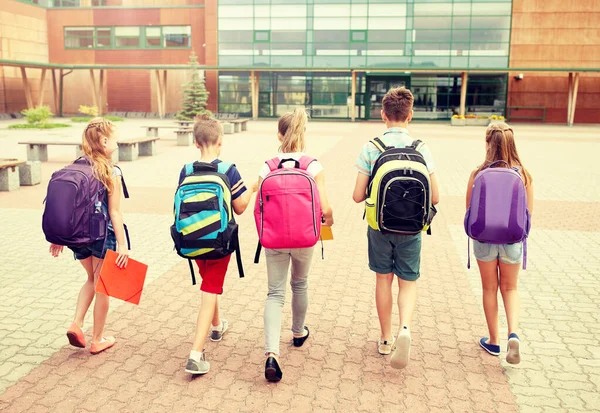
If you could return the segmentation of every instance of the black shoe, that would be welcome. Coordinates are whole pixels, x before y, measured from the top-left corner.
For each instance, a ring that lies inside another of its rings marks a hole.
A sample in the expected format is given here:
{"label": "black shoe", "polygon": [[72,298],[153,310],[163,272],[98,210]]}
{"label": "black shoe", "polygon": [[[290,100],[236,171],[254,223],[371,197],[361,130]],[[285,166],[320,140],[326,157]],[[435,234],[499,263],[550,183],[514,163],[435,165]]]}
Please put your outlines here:
{"label": "black shoe", "polygon": [[298,337],[294,337],[293,340],[293,345],[296,347],[301,347],[309,336],[310,333],[308,327],[305,326],[304,329],[305,329],[307,333],[305,336],[297,338]]}
{"label": "black shoe", "polygon": [[268,357],[266,362],[265,369],[265,377],[268,381],[273,382],[277,382],[281,380],[282,376],[282,372],[278,364],[277,360],[273,357]]}

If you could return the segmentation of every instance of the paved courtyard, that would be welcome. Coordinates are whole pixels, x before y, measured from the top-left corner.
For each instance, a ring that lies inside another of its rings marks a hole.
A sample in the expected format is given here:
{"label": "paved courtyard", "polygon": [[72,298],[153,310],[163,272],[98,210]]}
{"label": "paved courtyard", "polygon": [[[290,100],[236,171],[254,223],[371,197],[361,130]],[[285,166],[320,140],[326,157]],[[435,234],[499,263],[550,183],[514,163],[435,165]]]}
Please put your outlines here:
{"label": "paved courtyard", "polygon": [[[481,285],[476,267],[466,270],[467,239],[462,228],[465,189],[470,172],[484,157],[484,128],[418,123],[410,127],[412,135],[428,142],[434,155],[441,187],[441,200],[431,236],[424,236],[422,268],[410,366],[402,371],[394,370],[376,350],[379,331],[374,301],[375,278],[367,267],[366,224],[362,219],[362,206],[352,203],[351,195],[356,173],[353,165],[363,143],[383,132],[382,123],[311,122],[308,127],[308,151],[325,165],[327,191],[335,213],[334,240],[325,242],[325,259],[316,253],[309,280],[310,305],[307,320],[312,335],[302,348],[291,347],[291,315],[289,293],[284,311],[281,360],[284,379],[273,385],[264,381],[263,307],[267,289],[265,259],[258,266],[252,263],[257,239],[251,209],[239,219],[246,279],[239,279],[233,259],[220,305],[231,326],[221,343],[208,342],[206,350],[212,371],[194,379],[183,371],[192,340],[200,296],[197,286],[192,286],[187,263],[175,254],[169,233],[174,190],[181,165],[198,157],[194,147],[177,147],[173,132],[161,132],[157,156],[121,164],[132,198],[124,202],[125,218],[132,235],[132,256],[150,265],[146,285],[139,307],[112,299],[106,334],[117,336],[117,346],[99,355],[68,346],[65,332],[73,316],[76,296],[86,276],[68,252],[55,260],[49,255],[40,224],[46,186],[51,173],[73,159],[73,148],[49,147],[49,162],[42,164],[43,184],[0,195],[0,412],[138,412],[243,411],[504,412],[600,412],[600,212],[599,127],[513,125],[521,158],[534,177],[536,199],[527,268],[520,276],[522,363],[516,367],[482,352],[476,340],[487,333],[480,300]],[[247,182],[256,178],[263,161],[277,152],[275,120],[250,122],[249,131],[225,136],[222,158],[235,162]],[[66,140],[81,136],[84,125],[49,131],[7,131],[8,122],[0,122],[0,157],[26,157],[20,140],[48,136]],[[143,136],[140,125],[172,122],[129,120],[119,125],[121,138]],[[92,317],[87,317],[86,328],[89,337]],[[501,331],[505,338],[506,326],[502,316]]]}

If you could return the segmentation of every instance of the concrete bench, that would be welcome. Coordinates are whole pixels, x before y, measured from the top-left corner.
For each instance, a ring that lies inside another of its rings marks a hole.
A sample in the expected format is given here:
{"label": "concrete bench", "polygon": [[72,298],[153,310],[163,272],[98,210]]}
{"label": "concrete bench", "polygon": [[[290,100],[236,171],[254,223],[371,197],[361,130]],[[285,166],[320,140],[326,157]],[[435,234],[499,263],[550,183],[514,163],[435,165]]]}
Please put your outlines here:
{"label": "concrete bench", "polygon": [[220,121],[222,125],[224,134],[231,134],[235,133],[235,129],[236,129],[234,124],[229,122]]}
{"label": "concrete bench", "polygon": [[189,128],[190,126],[190,125],[194,124],[194,121],[178,120],[176,120],[175,123],[177,123],[179,126],[179,128]]}
{"label": "concrete bench", "polygon": [[193,130],[191,129],[179,129],[174,132],[177,136],[177,146],[191,146],[193,142]]}
{"label": "concrete bench", "polygon": [[25,163],[25,161],[21,161],[17,159],[0,159],[0,191],[12,191],[18,189],[20,185],[19,167]]}
{"label": "concrete bench", "polygon": [[158,137],[158,131],[160,128],[173,129],[182,129],[181,127],[177,126],[141,126],[141,127],[146,129],[146,136],[149,137]]}
{"label": "concrete bench", "polygon": [[242,131],[247,131],[247,127],[248,119],[238,119],[234,120],[227,121],[233,124],[234,124],[235,130],[236,133]]}
{"label": "concrete bench", "polygon": [[48,154],[47,149],[48,145],[72,146],[76,146],[75,157],[81,156],[82,152],[82,146],[81,141],[74,142],[62,141],[28,141],[24,142],[19,142],[20,145],[27,145],[27,161],[35,161],[48,162]]}
{"label": "concrete bench", "polygon": [[119,148],[119,160],[120,162],[137,160],[139,156],[154,156],[156,153],[156,141],[160,138],[156,137],[142,137],[144,138],[139,138],[124,140],[118,142]]}

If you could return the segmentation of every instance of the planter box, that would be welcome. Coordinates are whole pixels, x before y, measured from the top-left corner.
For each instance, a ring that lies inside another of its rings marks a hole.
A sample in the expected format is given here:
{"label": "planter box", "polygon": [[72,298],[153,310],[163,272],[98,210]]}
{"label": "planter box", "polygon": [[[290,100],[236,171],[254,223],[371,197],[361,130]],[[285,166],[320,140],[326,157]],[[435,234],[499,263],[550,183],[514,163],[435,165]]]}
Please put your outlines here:
{"label": "planter box", "polygon": [[451,121],[451,126],[466,126],[466,119],[460,119],[452,118]]}
{"label": "planter box", "polygon": [[489,122],[489,119],[479,119],[475,118],[475,119],[470,118],[472,119],[467,118],[466,121],[466,125],[469,126],[488,126]]}

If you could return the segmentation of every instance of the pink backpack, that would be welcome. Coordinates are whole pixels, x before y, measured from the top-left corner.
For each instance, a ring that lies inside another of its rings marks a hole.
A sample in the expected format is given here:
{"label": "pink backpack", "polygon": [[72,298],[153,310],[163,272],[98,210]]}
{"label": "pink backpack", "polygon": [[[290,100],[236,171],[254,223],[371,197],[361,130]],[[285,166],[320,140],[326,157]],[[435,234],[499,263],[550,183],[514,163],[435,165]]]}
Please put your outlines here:
{"label": "pink backpack", "polygon": [[[314,246],[320,238],[322,215],[319,193],[314,179],[307,171],[308,166],[316,159],[303,155],[299,160],[274,158],[266,162],[271,171],[263,180],[257,193],[254,215],[259,238],[259,247],[255,259],[257,263],[260,252],[260,246],[273,249],[306,248]],[[295,166],[291,168],[284,168],[282,164],[289,161],[295,162]]]}

